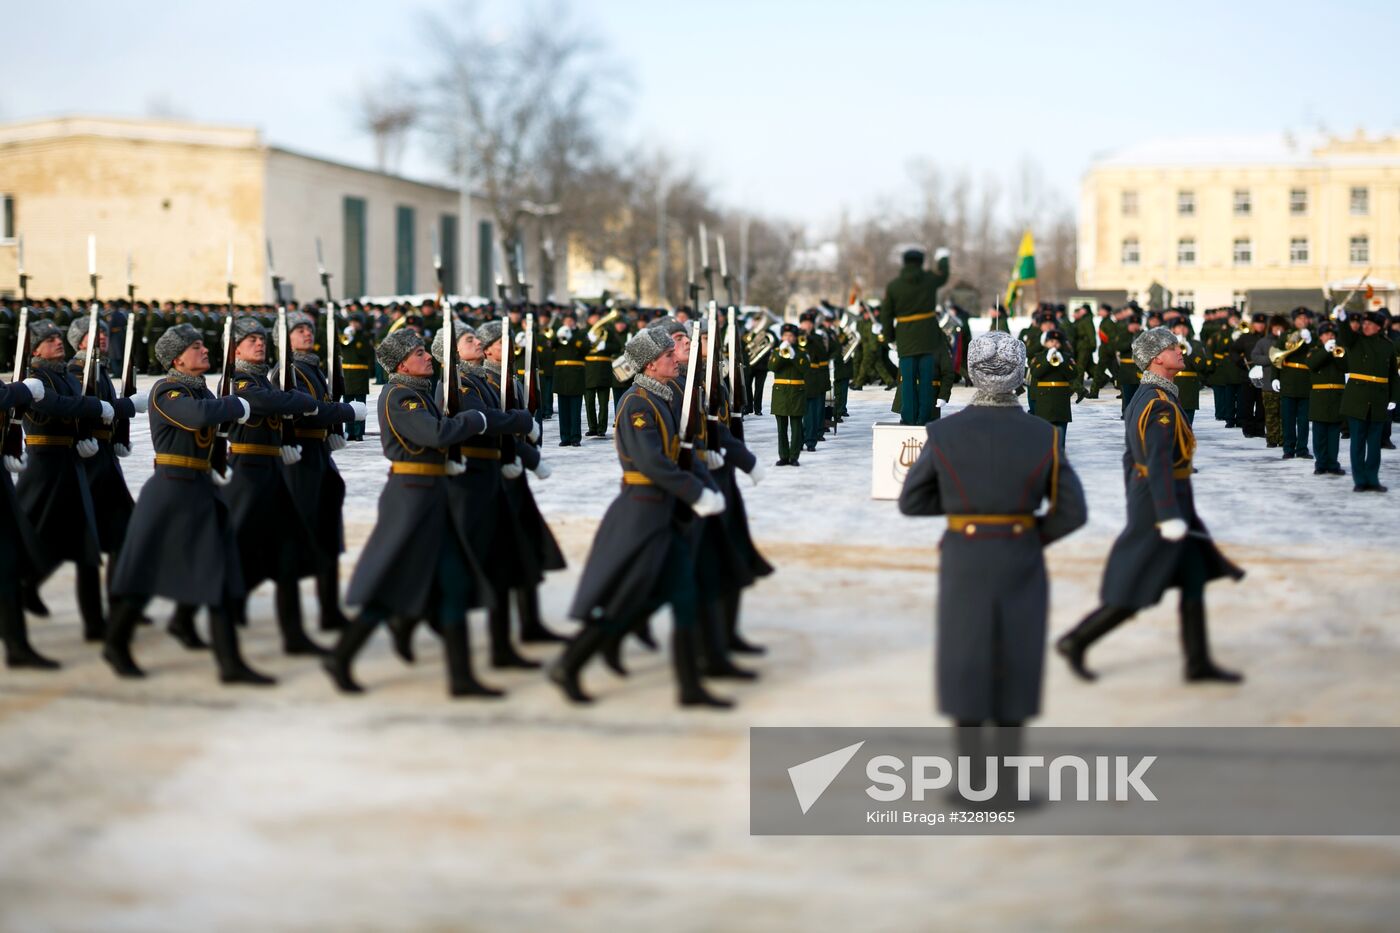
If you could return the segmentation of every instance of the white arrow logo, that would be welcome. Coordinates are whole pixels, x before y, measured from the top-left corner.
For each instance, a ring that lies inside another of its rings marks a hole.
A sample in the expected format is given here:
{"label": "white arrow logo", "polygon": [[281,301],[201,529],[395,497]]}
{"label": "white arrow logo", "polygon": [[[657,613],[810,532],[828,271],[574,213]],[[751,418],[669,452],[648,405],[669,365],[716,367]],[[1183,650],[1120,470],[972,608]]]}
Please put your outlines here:
{"label": "white arrow logo", "polygon": [[790,767],[788,773],[803,814],[806,814],[840,773],[865,742],[862,741]]}

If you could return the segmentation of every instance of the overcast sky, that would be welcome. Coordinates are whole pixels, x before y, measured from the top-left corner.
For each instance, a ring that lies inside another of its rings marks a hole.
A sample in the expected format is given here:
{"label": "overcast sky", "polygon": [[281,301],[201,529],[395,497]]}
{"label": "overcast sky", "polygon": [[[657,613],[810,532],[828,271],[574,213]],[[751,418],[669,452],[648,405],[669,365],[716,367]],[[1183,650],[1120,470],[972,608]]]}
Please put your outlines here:
{"label": "overcast sky", "polygon": [[[697,166],[726,201],[822,225],[846,210],[860,216],[907,191],[909,161],[926,158],[948,169],[1007,176],[1027,156],[1039,162],[1053,188],[1072,204],[1080,175],[1096,153],[1159,136],[1258,133],[1313,129],[1386,131],[1400,127],[1400,85],[1390,47],[1400,33],[1400,3],[1124,3],[894,2],[890,0],[713,0],[704,4],[647,0],[572,0],[573,17],[603,41],[631,79],[631,101],[608,132],[620,147],[651,140]],[[0,85],[0,120],[73,113],[142,116],[156,104],[197,120],[259,126],[273,144],[361,164],[373,163],[371,141],[353,127],[351,102],[359,85],[390,69],[411,73],[426,56],[421,10],[452,10],[452,0],[247,1],[229,4],[126,0],[0,0],[6,82]],[[442,177],[426,147],[416,144],[405,163],[406,175]],[[487,1],[484,20],[498,30],[509,28],[516,4]]]}

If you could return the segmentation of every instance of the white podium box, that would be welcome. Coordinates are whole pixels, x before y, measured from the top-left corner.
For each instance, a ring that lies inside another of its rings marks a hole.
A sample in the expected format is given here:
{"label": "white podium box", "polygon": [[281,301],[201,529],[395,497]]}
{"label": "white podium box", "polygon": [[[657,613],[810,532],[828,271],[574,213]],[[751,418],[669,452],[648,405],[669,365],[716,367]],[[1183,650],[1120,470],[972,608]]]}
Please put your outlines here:
{"label": "white podium box", "polygon": [[921,454],[927,434],[925,425],[883,424],[876,423],[873,427],[871,480],[871,495],[873,499],[893,500],[899,498],[906,475]]}

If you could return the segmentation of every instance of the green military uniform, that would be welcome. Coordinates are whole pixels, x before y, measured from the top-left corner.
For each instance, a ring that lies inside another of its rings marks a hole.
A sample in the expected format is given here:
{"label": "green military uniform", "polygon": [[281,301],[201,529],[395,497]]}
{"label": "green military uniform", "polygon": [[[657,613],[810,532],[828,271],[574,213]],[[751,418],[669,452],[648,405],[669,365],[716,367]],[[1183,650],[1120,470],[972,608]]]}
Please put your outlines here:
{"label": "green military uniform", "polygon": [[949,263],[946,255],[937,258],[935,271],[922,269],[923,252],[907,252],[901,273],[888,284],[880,310],[882,332],[896,344],[900,358],[900,382],[903,389],[901,419],[904,424],[922,424],[931,420],[935,409],[935,355],[941,347],[947,353],[947,339],[937,323],[937,292],[949,279]]}
{"label": "green military uniform", "polygon": [[854,352],[850,359],[844,359],[846,349],[854,338],[849,336],[845,330],[838,327],[831,332],[834,336],[832,372],[833,388],[833,416],[838,422],[848,416],[847,405],[849,388],[855,373]]}
{"label": "green military uniform", "polygon": [[[1319,333],[1319,338],[1307,352],[1305,361],[1310,373],[1310,388],[1308,417],[1311,424],[1315,462],[1314,474],[1346,475],[1339,462],[1339,445],[1342,422],[1341,403],[1347,381],[1345,361],[1326,348],[1327,340]],[[1334,341],[1336,336],[1334,331],[1330,336]]]}
{"label": "green military uniform", "polygon": [[[374,347],[369,336],[362,327],[349,327],[340,337],[339,357],[344,387],[345,401],[367,402],[370,386],[370,379],[374,364]],[[355,421],[347,426],[347,439],[357,441],[363,440],[365,421]]]}
{"label": "green military uniform", "polygon": [[1048,349],[1042,347],[1038,353],[1030,358],[1029,369],[1031,380],[1028,392],[1032,405],[1032,414],[1055,425],[1058,430],[1060,448],[1063,453],[1068,424],[1072,421],[1071,395],[1079,384],[1079,368],[1074,358],[1062,347],[1058,364],[1050,362]]}
{"label": "green military uniform", "polygon": [[613,353],[620,352],[620,348],[610,344],[610,334],[605,330],[596,341],[589,337],[584,371],[585,383],[584,404],[588,425],[587,436],[607,436],[608,400],[613,378],[612,367]]}
{"label": "green military uniform", "polygon": [[1283,454],[1285,458],[1297,457],[1305,459],[1312,459],[1307,440],[1312,379],[1312,373],[1306,361],[1307,355],[1311,349],[1312,337],[1310,332],[1305,342],[1301,331],[1288,332],[1280,344],[1284,349],[1297,343],[1299,347],[1280,360],[1275,369],[1281,404]]}
{"label": "green military uniform", "polygon": [[553,387],[559,402],[559,429],[561,446],[579,446],[581,442],[581,419],[582,403],[585,390],[585,361],[589,348],[587,333],[578,327],[562,326],[555,331],[553,346],[555,374]]}
{"label": "green military uniform", "polygon": [[774,378],[769,410],[776,417],[779,455],[778,465],[797,465],[802,447],[804,413],[806,409],[807,360],[805,354],[795,346],[780,342],[768,356],[769,370]]}
{"label": "green military uniform", "polygon": [[[1349,423],[1351,467],[1356,491],[1384,490],[1379,481],[1380,453],[1384,427],[1390,419],[1390,405],[1400,401],[1400,376],[1397,372],[1396,347],[1383,333],[1369,336],[1340,327],[1339,342],[1345,349],[1346,380],[1341,405],[1341,413]],[[1379,315],[1372,312],[1367,318],[1384,324]]]}
{"label": "green military uniform", "polygon": [[1237,415],[1239,388],[1245,376],[1231,347],[1236,332],[1223,322],[1204,341],[1212,368],[1208,383],[1213,389],[1215,404],[1215,420],[1224,421],[1227,428],[1237,427]]}
{"label": "green military uniform", "polygon": [[1182,353],[1186,368],[1177,374],[1173,380],[1178,389],[1178,401],[1188,424],[1194,424],[1194,416],[1199,407],[1199,401],[1201,386],[1207,370],[1208,363],[1206,351],[1200,341],[1188,340],[1189,348]]}
{"label": "green military uniform", "polygon": [[1118,368],[1117,373],[1120,391],[1122,412],[1126,412],[1141,381],[1141,372],[1133,361],[1132,352],[1132,342],[1140,331],[1135,333],[1125,326],[1115,333],[1113,349]]}
{"label": "green military uniform", "polygon": [[169,328],[169,324],[166,313],[160,309],[153,307],[146,318],[143,336],[147,350],[146,373],[163,373],[164,369],[156,356],[156,347],[159,340]]}
{"label": "green military uniform", "polygon": [[798,346],[808,360],[804,369],[804,390],[805,406],[803,415],[804,441],[809,451],[814,451],[817,443],[825,438],[824,408],[826,393],[830,386],[830,351],[828,342],[822,331],[815,329],[810,332],[798,337]]}

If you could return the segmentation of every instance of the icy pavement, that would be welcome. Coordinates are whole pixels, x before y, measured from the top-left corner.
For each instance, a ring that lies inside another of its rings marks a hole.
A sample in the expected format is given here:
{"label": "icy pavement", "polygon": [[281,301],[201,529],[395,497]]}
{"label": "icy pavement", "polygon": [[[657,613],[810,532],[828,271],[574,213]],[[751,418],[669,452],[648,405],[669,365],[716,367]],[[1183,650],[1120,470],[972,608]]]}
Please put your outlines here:
{"label": "icy pavement", "polygon": [[[870,424],[890,420],[891,392],[852,393],[852,419],[796,469],[776,469],[773,418],[747,418],[746,433],[770,471],[758,488],[742,483],[758,540],[779,570],[746,597],[745,629],[770,647],[758,684],[722,687],[741,704],[728,715],[677,711],[665,658],[632,648],[626,681],[595,667],[585,677],[599,704],[573,709],[536,673],[482,673],[511,694],[501,703],[447,701],[437,646],[421,636],[417,667],[399,665],[380,634],[357,671],[372,692],[359,700],[338,697],[313,662],[279,656],[267,587],[257,592],[246,642],[252,661],[282,678],[272,692],[219,689],[208,656],[182,653],[157,630],[141,630],[135,652],[153,675],[143,683],[118,683],[79,637],[67,569],[44,587],[54,617],[34,624],[36,645],[65,662],[62,673],[0,672],[0,929],[120,930],[371,929],[911,929],[1021,926],[1114,929],[1137,925],[1340,929],[1393,925],[1400,844],[1388,839],[753,838],[748,835],[748,727],[752,725],[912,725],[938,722],[931,707],[931,628],[941,519],[904,519],[893,504],[868,499]],[[1200,511],[1248,578],[1209,589],[1214,650],[1249,676],[1242,688],[1182,685],[1173,605],[1160,606],[1120,629],[1093,652],[1099,683],[1079,684],[1053,658],[1048,665],[1044,724],[1397,724],[1400,714],[1396,557],[1400,539],[1400,461],[1388,450],[1382,478],[1396,493],[1366,496],[1217,426],[1206,411],[1198,421]],[[1052,549],[1052,632],[1061,632],[1094,606],[1103,560],[1122,520],[1121,426],[1112,392],[1075,408],[1068,454],[1089,492],[1091,525]],[[609,439],[561,451],[549,421],[544,445],[555,475],[532,484],[571,561],[541,592],[546,617],[558,629],[597,520],[616,489],[618,470]],[[373,439],[335,455],[348,486],[349,570],[372,522],[386,466]],[[124,463],[134,491],[150,472],[149,435],[137,425],[137,451]]]}

